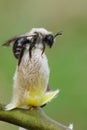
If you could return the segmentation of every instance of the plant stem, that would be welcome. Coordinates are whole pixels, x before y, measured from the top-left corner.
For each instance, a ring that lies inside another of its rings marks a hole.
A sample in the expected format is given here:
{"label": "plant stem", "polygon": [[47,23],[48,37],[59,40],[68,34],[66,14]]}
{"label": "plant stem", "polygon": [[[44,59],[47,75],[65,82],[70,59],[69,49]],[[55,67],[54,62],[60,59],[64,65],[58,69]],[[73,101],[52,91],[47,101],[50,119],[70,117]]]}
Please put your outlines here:
{"label": "plant stem", "polygon": [[0,121],[4,121],[10,123],[23,127],[30,130],[71,130],[72,128],[67,127],[63,125],[58,122],[55,121],[47,116],[42,109],[43,108],[34,108],[30,110],[28,109],[17,108],[13,110],[9,111],[5,111],[4,109],[4,105],[2,104],[0,104]]}

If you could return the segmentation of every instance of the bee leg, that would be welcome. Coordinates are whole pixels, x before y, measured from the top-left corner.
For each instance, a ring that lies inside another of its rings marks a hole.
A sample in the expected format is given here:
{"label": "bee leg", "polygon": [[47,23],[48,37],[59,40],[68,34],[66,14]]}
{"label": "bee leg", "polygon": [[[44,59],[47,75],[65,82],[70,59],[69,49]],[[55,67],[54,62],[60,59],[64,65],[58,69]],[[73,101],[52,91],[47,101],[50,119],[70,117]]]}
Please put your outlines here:
{"label": "bee leg", "polygon": [[45,43],[43,43],[43,48],[41,56],[42,55],[43,55],[44,52],[46,47],[45,48]]}
{"label": "bee leg", "polygon": [[33,47],[31,46],[30,46],[29,50],[29,54],[30,60],[32,56],[31,52]]}
{"label": "bee leg", "polygon": [[34,46],[34,44],[32,42],[29,48],[29,53],[30,59],[32,56],[32,49]]}
{"label": "bee leg", "polygon": [[20,64],[24,53],[25,47],[24,45],[20,53],[18,64],[19,67]]}

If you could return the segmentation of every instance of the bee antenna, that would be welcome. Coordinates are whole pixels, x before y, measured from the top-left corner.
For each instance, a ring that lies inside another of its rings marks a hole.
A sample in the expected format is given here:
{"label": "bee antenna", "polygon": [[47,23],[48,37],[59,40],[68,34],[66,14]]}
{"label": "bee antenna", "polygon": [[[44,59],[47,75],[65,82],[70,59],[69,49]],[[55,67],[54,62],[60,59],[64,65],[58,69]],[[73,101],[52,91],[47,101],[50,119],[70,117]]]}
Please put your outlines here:
{"label": "bee antenna", "polygon": [[54,40],[58,35],[62,35],[62,33],[63,31],[60,31],[54,35]]}

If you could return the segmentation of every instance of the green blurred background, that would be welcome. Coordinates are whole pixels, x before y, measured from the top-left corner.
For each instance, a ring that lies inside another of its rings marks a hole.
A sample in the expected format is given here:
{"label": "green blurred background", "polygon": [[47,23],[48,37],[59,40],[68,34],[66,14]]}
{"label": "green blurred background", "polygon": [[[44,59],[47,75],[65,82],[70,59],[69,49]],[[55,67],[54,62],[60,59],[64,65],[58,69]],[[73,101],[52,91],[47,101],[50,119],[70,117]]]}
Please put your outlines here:
{"label": "green blurred background", "polygon": [[[44,108],[45,112],[51,117],[56,120],[68,126],[70,122],[74,124],[74,130],[87,130],[87,74],[87,0],[31,0],[0,0],[0,45],[2,44],[8,39],[15,35],[20,34],[21,34],[30,30],[31,28],[36,27],[43,27],[51,31],[55,34],[57,32],[61,30],[63,30],[63,35],[57,38],[54,47],[51,49],[47,49],[46,51],[49,61],[49,65],[51,70],[50,81],[50,85],[52,89],[56,89],[58,88],[60,89],[60,93],[58,97],[56,98]],[[17,61],[13,56],[11,48],[5,49],[0,46],[0,102],[4,103],[8,103],[10,101],[12,93],[13,75],[15,71]],[[0,130],[16,130],[19,128],[18,127],[7,123],[1,122],[0,123]]]}

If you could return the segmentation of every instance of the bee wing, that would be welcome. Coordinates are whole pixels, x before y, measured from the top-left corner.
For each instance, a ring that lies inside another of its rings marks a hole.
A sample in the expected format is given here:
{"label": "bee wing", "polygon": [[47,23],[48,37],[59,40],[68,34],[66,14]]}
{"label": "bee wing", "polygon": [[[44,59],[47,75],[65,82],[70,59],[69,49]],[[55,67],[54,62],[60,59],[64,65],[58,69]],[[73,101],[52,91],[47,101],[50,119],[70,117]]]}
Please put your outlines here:
{"label": "bee wing", "polygon": [[30,37],[28,38],[35,36],[37,34],[32,34],[28,32],[22,35],[18,35],[12,38],[5,42],[2,46],[7,47],[14,44],[15,41],[21,38],[28,37],[26,38]]}

